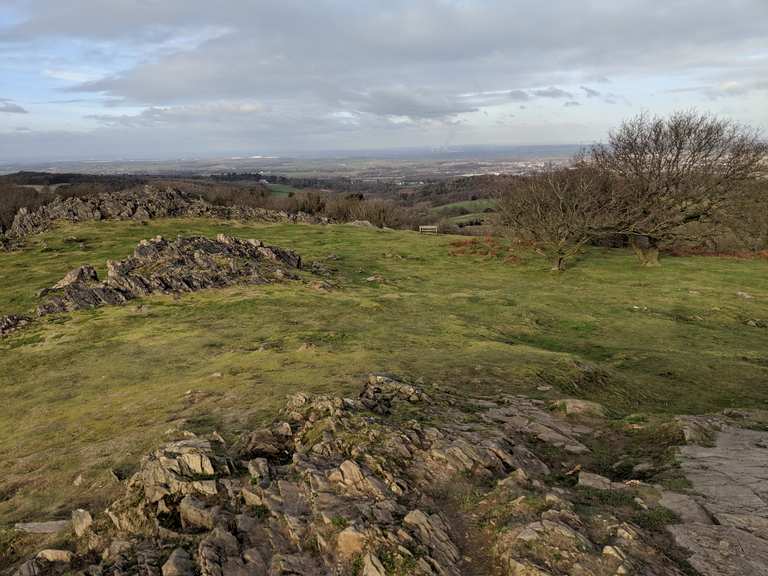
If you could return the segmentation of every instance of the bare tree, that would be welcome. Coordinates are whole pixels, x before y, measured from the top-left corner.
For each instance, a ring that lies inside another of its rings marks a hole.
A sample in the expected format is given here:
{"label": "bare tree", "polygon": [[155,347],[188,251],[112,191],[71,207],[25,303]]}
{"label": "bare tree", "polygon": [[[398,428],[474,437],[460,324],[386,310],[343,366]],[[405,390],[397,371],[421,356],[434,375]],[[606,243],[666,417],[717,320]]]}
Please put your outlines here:
{"label": "bare tree", "polygon": [[758,132],[731,121],[718,118],[709,114],[689,111],[675,113],[667,118],[653,117],[643,114],[625,122],[609,136],[608,144],[596,146],[591,150],[591,159],[596,168],[612,179],[612,185],[605,199],[605,211],[612,221],[607,231],[626,234],[642,263],[649,266],[657,265],[660,244],[694,238],[703,227],[687,226],[692,223],[708,223],[724,203],[741,192],[745,183],[757,177],[765,168],[766,145],[760,140]]}
{"label": "bare tree", "polygon": [[529,242],[552,261],[552,270],[560,271],[565,270],[567,260],[573,257],[590,238],[603,217],[600,195],[595,193],[599,183],[599,174],[590,166],[580,163],[573,169],[548,169],[544,172],[507,182],[504,188],[497,193],[497,219],[504,233],[519,241]]}
{"label": "bare tree", "polygon": [[756,252],[768,249],[768,180],[755,180],[755,181],[746,186],[744,192],[731,199],[720,208],[719,221],[727,227],[738,239],[742,246],[751,251]]}

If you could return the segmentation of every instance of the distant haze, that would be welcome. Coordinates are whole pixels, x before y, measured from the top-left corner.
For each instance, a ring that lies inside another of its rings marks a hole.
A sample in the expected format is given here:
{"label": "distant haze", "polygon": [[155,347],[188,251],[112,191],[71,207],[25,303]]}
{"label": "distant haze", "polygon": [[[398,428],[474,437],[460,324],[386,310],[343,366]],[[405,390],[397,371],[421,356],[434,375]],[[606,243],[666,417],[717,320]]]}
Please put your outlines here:
{"label": "distant haze", "polygon": [[295,0],[2,0],[0,7],[0,164],[76,160],[159,159],[286,155],[321,155],[333,150],[433,149],[443,151],[469,146],[585,144],[604,139],[608,130],[624,118],[646,110],[661,114],[687,107],[712,112],[765,130],[768,124],[768,1],[764,0],[515,0],[317,0],[310,2]]}

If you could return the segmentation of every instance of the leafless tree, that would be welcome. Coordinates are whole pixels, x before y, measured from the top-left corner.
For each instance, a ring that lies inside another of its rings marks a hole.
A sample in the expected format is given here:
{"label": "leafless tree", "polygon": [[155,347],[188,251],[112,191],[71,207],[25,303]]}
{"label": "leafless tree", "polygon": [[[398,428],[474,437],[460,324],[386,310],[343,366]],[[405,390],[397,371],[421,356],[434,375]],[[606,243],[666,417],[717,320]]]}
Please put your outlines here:
{"label": "leafless tree", "polygon": [[596,192],[600,182],[600,174],[592,167],[582,163],[571,169],[548,169],[540,173],[510,181],[497,194],[497,220],[504,234],[520,241],[529,242],[552,261],[552,270],[561,271],[565,269],[567,260],[573,257],[592,236],[595,229],[599,228],[603,221],[603,212],[600,197]]}
{"label": "leafless tree", "polygon": [[768,179],[761,179],[750,183],[742,193],[732,198],[721,206],[718,217],[719,222],[725,225],[736,236],[743,247],[751,251],[756,252],[763,250],[768,250]]}
{"label": "leafless tree", "polygon": [[667,118],[653,117],[643,114],[625,122],[609,135],[608,144],[595,146],[590,155],[594,167],[613,180],[603,204],[611,222],[606,231],[628,235],[630,241],[642,263],[649,266],[658,265],[659,245],[689,238],[706,227],[687,226],[695,222],[707,224],[724,204],[742,192],[745,184],[759,176],[765,169],[766,146],[761,140],[758,132],[734,122],[703,113],[689,111],[675,113]]}

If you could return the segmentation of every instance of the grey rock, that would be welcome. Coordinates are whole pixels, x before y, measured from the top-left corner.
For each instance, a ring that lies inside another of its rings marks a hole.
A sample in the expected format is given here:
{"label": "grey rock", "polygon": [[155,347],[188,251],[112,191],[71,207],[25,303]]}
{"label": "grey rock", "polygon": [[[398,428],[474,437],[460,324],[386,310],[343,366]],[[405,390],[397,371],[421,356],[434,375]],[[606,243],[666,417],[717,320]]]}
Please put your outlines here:
{"label": "grey rock", "polygon": [[264,486],[268,485],[271,477],[268,462],[266,458],[256,458],[250,460],[248,463],[248,470],[254,483]]}
{"label": "grey rock", "polygon": [[44,292],[45,299],[37,308],[38,316],[123,303],[132,299],[154,293],[171,293],[190,292],[207,288],[223,287],[238,283],[269,283],[289,277],[283,269],[294,270],[301,266],[301,258],[293,252],[264,244],[255,240],[246,240],[220,235],[215,240],[202,237],[191,237],[168,241],[160,237],[141,241],[130,258],[120,261],[107,261],[108,275],[105,281],[99,282],[95,270],[89,266],[83,266],[71,271],[59,282]]}
{"label": "grey rock", "polygon": [[179,512],[183,528],[190,529],[213,529],[218,511],[217,507],[209,507],[204,503],[190,494],[184,497],[179,504]]}
{"label": "grey rock", "polygon": [[34,558],[25,562],[14,572],[14,576],[42,576],[48,572],[48,562]]}
{"label": "grey rock", "polygon": [[68,550],[52,549],[44,549],[37,553],[36,557],[37,559],[52,563],[65,563],[67,564],[72,562],[74,556],[72,552]]}
{"label": "grey rock", "polygon": [[11,333],[26,326],[33,321],[30,317],[22,315],[9,315],[0,317],[0,338],[10,334]]}
{"label": "grey rock", "polygon": [[692,553],[688,561],[702,576],[763,576],[768,573],[768,542],[743,530],[727,526],[691,524],[668,526],[676,544]]}
{"label": "grey rock", "polygon": [[585,400],[572,398],[558,400],[552,403],[552,408],[563,411],[568,415],[574,415],[600,417],[606,417],[605,409],[601,404]]}
{"label": "grey rock", "polygon": [[62,532],[71,528],[71,522],[67,520],[57,520],[55,521],[34,522],[22,523],[17,523],[13,526],[18,531],[35,534],[52,534]]}
{"label": "grey rock", "polygon": [[578,485],[584,487],[601,490],[627,490],[628,486],[621,483],[614,482],[607,478],[597,474],[583,471],[579,472]]}
{"label": "grey rock", "polygon": [[194,572],[194,563],[190,554],[184,548],[175,548],[162,567],[162,576],[193,576]]}
{"label": "grey rock", "polygon": [[87,511],[82,509],[77,509],[72,512],[71,520],[73,529],[77,537],[82,537],[85,535],[92,525],[93,521],[91,514]]}
{"label": "grey rock", "polygon": [[739,428],[727,422],[707,417],[686,417],[683,422],[693,433],[689,440],[707,444],[690,443],[680,449],[681,468],[692,485],[696,498],[664,493],[660,503],[679,514],[683,523],[667,527],[677,545],[689,551],[692,555],[689,561],[703,576],[753,576],[768,574],[768,448],[768,432]]}
{"label": "grey rock", "polygon": [[[493,558],[504,573],[530,576],[548,574],[620,574],[640,566],[648,574],[680,576],[668,556],[651,548],[640,527],[633,527],[606,513],[604,520],[582,517],[571,487],[545,487],[549,469],[537,455],[543,437],[563,448],[580,444],[578,438],[592,430],[547,409],[546,405],[525,398],[467,399],[435,389],[428,396],[421,387],[401,382],[390,376],[376,375],[367,380],[360,400],[300,394],[290,397],[273,425],[242,434],[231,446],[194,436],[165,444],[145,457],[138,472],[125,484],[126,494],[106,510],[115,527],[103,533],[102,558],[92,569],[113,575],[188,576],[191,562],[200,576],[281,575],[329,575],[347,573],[353,563],[365,576],[383,576],[391,564],[415,576],[459,576],[471,572],[486,573],[474,558]],[[443,505],[440,489],[467,482],[483,492],[476,511],[449,510]],[[487,532],[477,551],[467,549],[463,527],[488,520],[502,523]],[[405,408],[404,403],[417,403],[423,417],[413,420],[386,416],[368,406],[396,411]]]}
{"label": "grey rock", "polygon": [[663,491],[659,504],[678,515],[683,523],[712,524],[712,520],[706,511],[692,496],[669,491]]}

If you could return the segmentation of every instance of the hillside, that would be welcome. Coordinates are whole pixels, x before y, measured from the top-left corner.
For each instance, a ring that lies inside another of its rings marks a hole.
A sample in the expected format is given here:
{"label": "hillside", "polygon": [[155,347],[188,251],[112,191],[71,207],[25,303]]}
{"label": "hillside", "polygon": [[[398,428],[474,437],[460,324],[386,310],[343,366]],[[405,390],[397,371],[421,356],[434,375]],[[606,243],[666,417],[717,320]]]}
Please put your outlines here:
{"label": "hillside", "polygon": [[[179,218],[170,220],[89,222],[64,225],[28,239],[24,249],[0,254],[0,315],[28,312],[40,302],[37,292],[60,281],[69,270],[90,263],[103,278],[106,259],[126,259],[140,240],[155,237],[228,234],[296,251],[306,264],[296,280],[274,284],[229,286],[187,294],[151,295],[121,305],[47,316],[0,341],[0,385],[7,405],[0,418],[0,460],[9,464],[0,482],[0,516],[5,523],[66,517],[74,507],[98,510],[122,492],[121,480],[135,471],[143,454],[183,430],[203,434],[217,431],[232,440],[243,431],[271,421],[290,393],[353,395],[368,372],[385,372],[416,380],[432,388],[487,400],[515,394],[547,400],[573,396],[604,404],[616,426],[645,421],[661,427],[675,415],[767,406],[766,261],[693,256],[668,258],[662,268],[640,270],[629,251],[591,248],[566,275],[552,275],[539,255],[449,236],[429,236],[348,225],[254,224]],[[593,444],[592,468],[611,475],[618,447],[626,441]],[[665,468],[654,481],[676,484],[678,475]],[[665,458],[665,442],[646,449]]]}

